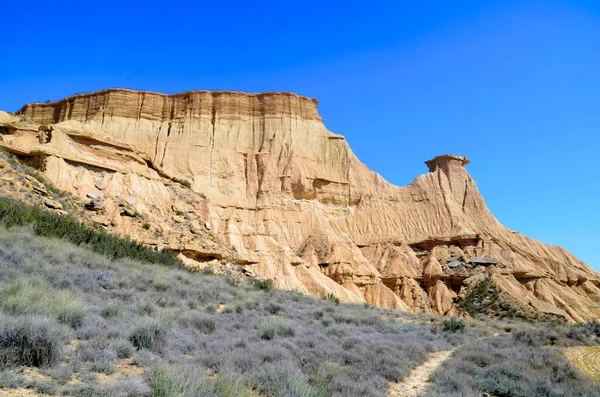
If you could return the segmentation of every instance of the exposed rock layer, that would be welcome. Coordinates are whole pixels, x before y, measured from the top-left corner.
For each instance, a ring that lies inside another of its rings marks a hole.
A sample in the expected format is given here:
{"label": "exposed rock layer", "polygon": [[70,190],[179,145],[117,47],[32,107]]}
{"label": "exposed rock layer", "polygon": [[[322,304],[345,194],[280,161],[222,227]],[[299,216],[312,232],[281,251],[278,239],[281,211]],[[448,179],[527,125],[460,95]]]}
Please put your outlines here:
{"label": "exposed rock layer", "polygon": [[[60,188],[86,197],[93,190],[100,192],[113,230],[134,235],[149,243],[169,246],[185,255],[189,263],[231,259],[246,266],[252,272],[275,280],[278,286],[318,295],[331,293],[349,302],[366,302],[405,310],[451,314],[459,312],[455,301],[472,281],[485,275],[493,277],[503,292],[522,308],[579,321],[598,316],[599,281],[597,273],[562,248],[548,246],[503,227],[490,212],[465,167],[468,158],[444,155],[426,162],[430,170],[405,187],[393,186],[357,160],[343,137],[327,130],[319,117],[315,100],[288,93],[247,94],[234,92],[195,91],[172,95],[116,89],[71,97],[55,103],[25,105],[16,117],[0,113],[0,145],[20,155],[39,159],[40,168]],[[160,232],[150,236],[118,219],[114,209],[125,199]],[[192,191],[183,192],[173,181],[189,184]]]}

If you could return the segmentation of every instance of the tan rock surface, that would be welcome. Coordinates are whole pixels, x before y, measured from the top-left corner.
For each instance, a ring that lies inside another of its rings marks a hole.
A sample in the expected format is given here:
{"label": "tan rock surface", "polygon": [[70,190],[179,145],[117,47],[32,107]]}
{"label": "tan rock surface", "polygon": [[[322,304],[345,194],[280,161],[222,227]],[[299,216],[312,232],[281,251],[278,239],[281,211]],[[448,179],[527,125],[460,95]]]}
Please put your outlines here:
{"label": "tan rock surface", "polygon": [[[116,89],[78,95],[54,103],[25,105],[16,116],[0,112],[1,146],[14,153],[38,159],[39,167],[56,186],[83,198],[91,192],[101,194],[103,207],[98,215],[111,220],[112,229],[157,246],[168,246],[197,263],[230,260],[244,265],[250,272],[273,279],[278,286],[316,295],[332,293],[346,301],[369,303],[415,311],[443,313],[457,308],[454,301],[465,280],[475,274],[493,274],[503,292],[510,295],[527,294],[520,302],[542,301],[567,314],[568,321],[579,321],[600,315],[596,302],[600,296],[598,273],[560,247],[550,247],[502,226],[489,211],[465,165],[469,162],[465,157],[445,155],[426,162],[430,170],[404,188],[391,185],[356,159],[343,136],[327,131],[317,111],[317,101],[289,93],[248,94],[236,92],[195,91],[172,95]],[[124,203],[152,226],[142,230],[135,217],[121,216]],[[473,257],[494,258],[498,264],[475,266],[468,261]]]}

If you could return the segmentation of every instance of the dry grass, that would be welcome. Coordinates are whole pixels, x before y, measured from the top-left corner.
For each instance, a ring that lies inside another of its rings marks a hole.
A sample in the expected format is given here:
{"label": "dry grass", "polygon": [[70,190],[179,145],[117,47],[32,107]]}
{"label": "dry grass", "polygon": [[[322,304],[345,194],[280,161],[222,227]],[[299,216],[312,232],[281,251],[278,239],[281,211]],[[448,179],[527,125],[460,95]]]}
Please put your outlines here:
{"label": "dry grass", "polygon": [[16,324],[9,329],[30,329],[19,325],[30,318],[43,318],[48,335],[68,335],[67,340],[60,339],[56,357],[43,362],[37,372],[46,378],[33,378],[18,365],[28,362],[13,354],[0,374],[0,387],[23,388],[52,395],[143,397],[187,395],[202,396],[380,396],[386,393],[389,383],[400,381],[434,352],[465,342],[485,331],[472,327],[463,333],[431,332],[431,325],[442,320],[409,316],[419,322],[404,323],[397,321],[405,314],[361,305],[348,305],[306,296],[293,292],[276,290],[251,280],[234,282],[226,277],[194,273],[173,267],[139,263],[127,258],[113,260],[59,240],[40,238],[27,229],[4,230],[0,228],[0,276],[1,316],[11,321],[0,323],[0,336],[12,334],[3,330],[4,324]]}
{"label": "dry grass", "polygon": [[[428,396],[481,396],[482,392],[507,396],[600,396],[600,389],[567,362],[556,346],[587,345],[599,342],[600,322],[575,327],[538,325],[519,322],[487,323],[480,321],[451,322],[431,316],[422,316],[361,305],[340,304],[334,299],[319,299],[292,292],[273,289],[271,283],[188,272],[175,266],[146,263],[134,262],[127,243],[121,255],[102,256],[98,252],[121,245],[117,240],[94,251],[60,240],[36,236],[36,228],[0,229],[0,388],[56,395],[71,395],[83,397],[264,396],[324,397],[329,396],[385,396],[390,383],[400,382],[434,353],[459,346],[452,358],[434,372]],[[41,355],[32,357],[19,341],[35,342]],[[500,334],[484,342],[478,339],[499,330]]]}
{"label": "dry grass", "polygon": [[592,378],[596,382],[600,382],[600,346],[574,346],[565,348],[565,354],[577,368]]}

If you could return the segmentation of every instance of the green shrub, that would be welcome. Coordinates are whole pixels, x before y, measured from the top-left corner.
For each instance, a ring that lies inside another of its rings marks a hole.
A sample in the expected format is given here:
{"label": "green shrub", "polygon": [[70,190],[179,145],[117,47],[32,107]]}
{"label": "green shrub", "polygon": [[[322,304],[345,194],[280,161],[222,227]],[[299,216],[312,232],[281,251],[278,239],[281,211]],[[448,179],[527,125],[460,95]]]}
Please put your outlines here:
{"label": "green shrub", "polygon": [[267,340],[271,340],[275,338],[276,334],[276,329],[273,327],[264,327],[261,332],[261,338]]}
{"label": "green shrub", "polygon": [[164,264],[165,265],[183,267],[182,262],[169,250],[157,251],[125,237],[120,237],[102,230],[97,230],[83,224],[73,216],[61,215],[45,211],[39,208],[0,196],[0,225],[7,227],[31,225],[35,233],[44,237],[53,237],[66,240],[77,245],[84,245],[94,251],[112,259],[127,258],[143,262]]}
{"label": "green shrub", "polygon": [[13,315],[28,314],[44,314],[45,312],[43,305],[45,298],[46,289],[41,287],[39,284],[27,281],[27,280],[20,279],[7,286],[6,290],[4,294],[3,308],[5,312]]}
{"label": "green shrub", "polygon": [[445,332],[452,332],[452,333],[464,331],[465,327],[465,323],[461,320],[453,317],[452,318],[444,320],[442,323],[442,330]]}
{"label": "green shrub", "polygon": [[326,293],[323,299],[331,302],[335,304],[335,305],[339,305],[340,303],[340,302],[339,298],[332,293]]}
{"label": "green shrub", "polygon": [[87,310],[83,303],[71,293],[67,292],[61,292],[48,301],[48,309],[49,313],[54,314],[58,321],[73,328],[77,328],[82,325],[87,315]]}
{"label": "green shrub", "polygon": [[87,314],[87,310],[83,307],[78,305],[70,305],[62,308],[57,314],[57,319],[59,322],[69,326],[73,328],[77,328],[82,325]]}
{"label": "green shrub", "polygon": [[486,277],[475,285],[464,297],[460,302],[461,309],[472,316],[483,315],[502,318],[524,318],[523,314],[518,308],[513,306],[502,297],[500,291],[493,281],[490,277]]}
{"label": "green shrub", "polygon": [[258,290],[264,291],[267,292],[272,290],[273,288],[273,281],[269,279],[257,279],[253,278],[255,279],[251,279],[251,284]]}
{"label": "green shrub", "polygon": [[[244,380],[242,377],[227,373],[219,373],[215,379],[214,388],[215,394],[220,397],[252,397],[258,394],[245,384]],[[285,394],[291,396],[302,396],[297,394]]]}
{"label": "green shrub", "polygon": [[8,367],[16,365],[35,367],[43,367],[52,365],[62,358],[64,345],[68,340],[70,335],[65,327],[58,324],[46,317],[37,315],[16,316],[18,317],[6,316],[0,317],[0,367]]}
{"label": "green shrub", "polygon": [[87,314],[87,310],[81,301],[72,293],[68,291],[63,291],[56,293],[51,287],[23,279],[19,279],[8,286],[5,296],[4,303],[4,310],[8,313],[16,315],[21,314],[44,314],[53,317],[62,323],[70,326],[76,328],[82,325]]}
{"label": "green shrub", "polygon": [[181,185],[189,189],[191,189],[192,185],[188,180],[183,179],[179,181]]}

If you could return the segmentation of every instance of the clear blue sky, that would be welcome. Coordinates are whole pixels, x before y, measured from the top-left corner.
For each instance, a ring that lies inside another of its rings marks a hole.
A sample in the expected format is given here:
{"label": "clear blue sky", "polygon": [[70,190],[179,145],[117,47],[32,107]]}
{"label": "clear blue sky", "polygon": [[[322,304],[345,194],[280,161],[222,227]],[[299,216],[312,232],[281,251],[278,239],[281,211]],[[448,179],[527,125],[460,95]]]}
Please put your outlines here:
{"label": "clear blue sky", "polygon": [[426,170],[423,161],[442,153],[466,155],[473,161],[468,167],[493,213],[507,226],[551,244],[562,245],[600,271],[600,175],[600,2],[596,1],[336,1],[161,1],[40,1],[10,0],[1,5],[0,109],[15,111],[25,102],[55,100],[76,93],[114,87],[123,87],[172,93],[194,89],[227,89],[249,91],[291,91],[319,99],[321,114],[329,130],[346,135],[357,157],[392,183],[404,185]]}

